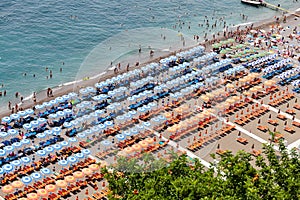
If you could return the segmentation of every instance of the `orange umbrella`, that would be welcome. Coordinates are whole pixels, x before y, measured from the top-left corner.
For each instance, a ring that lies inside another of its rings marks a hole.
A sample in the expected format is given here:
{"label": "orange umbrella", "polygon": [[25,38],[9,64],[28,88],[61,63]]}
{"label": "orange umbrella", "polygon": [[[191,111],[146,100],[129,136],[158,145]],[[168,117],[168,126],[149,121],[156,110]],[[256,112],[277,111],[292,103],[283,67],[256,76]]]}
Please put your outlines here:
{"label": "orange umbrella", "polygon": [[180,107],[179,107],[174,110],[178,113],[182,113],[183,109]]}
{"label": "orange umbrella", "polygon": [[80,171],[77,171],[73,173],[73,176],[76,178],[83,178],[84,177],[84,173]]}
{"label": "orange umbrella", "polygon": [[100,169],[99,165],[95,164],[91,164],[90,166],[89,164],[89,169],[93,170],[91,171],[96,171]]}
{"label": "orange umbrella", "polygon": [[140,151],[141,150],[141,146],[139,144],[136,144],[132,145],[133,150],[136,151]]}
{"label": "orange umbrella", "polygon": [[234,87],[234,85],[232,84],[227,84],[226,87],[227,88],[233,89]]}
{"label": "orange umbrella", "polygon": [[124,150],[126,154],[130,154],[134,151],[132,147],[129,146],[129,147],[124,148]]}
{"label": "orange umbrella", "polygon": [[82,169],[82,172],[87,176],[91,175],[93,173],[91,169],[87,168],[83,168],[85,169]]}
{"label": "orange umbrella", "polygon": [[167,130],[167,131],[171,133],[175,133],[176,131],[176,127],[174,126],[170,126],[172,127],[168,127]]}
{"label": "orange umbrella", "polygon": [[24,198],[20,198],[17,200],[28,200],[28,198],[26,198],[22,197]]}
{"label": "orange umbrella", "polygon": [[148,143],[144,140],[142,142],[141,140],[138,144],[143,148],[147,148],[148,147]]}
{"label": "orange umbrella", "polygon": [[246,96],[250,96],[250,92],[246,91],[242,93]]}
{"label": "orange umbrella", "polygon": [[11,185],[13,186],[11,187],[18,188],[22,188],[24,186],[23,182],[19,181],[14,181]]}
{"label": "orange umbrella", "polygon": [[72,183],[76,181],[75,177],[73,176],[67,176],[63,179],[68,183]]}
{"label": "orange umbrella", "polygon": [[64,188],[68,187],[67,186],[67,182],[63,180],[57,180],[56,183],[57,187]]}
{"label": "orange umbrella", "polygon": [[56,190],[56,186],[53,184],[48,184],[50,185],[46,185],[45,188],[48,192],[55,192]]}
{"label": "orange umbrella", "polygon": [[6,185],[2,187],[2,192],[8,194],[12,192],[13,192],[14,189],[13,186],[9,185]]}
{"label": "orange umbrella", "polygon": [[36,193],[31,193],[27,194],[27,196],[28,200],[38,200],[39,198],[38,194]]}
{"label": "orange umbrella", "polygon": [[153,144],[154,142],[153,138],[149,138],[151,137],[145,139],[145,141],[149,144]]}
{"label": "orange umbrella", "polygon": [[43,197],[47,197],[48,195],[48,191],[45,189],[41,189],[37,190],[37,192],[38,196]]}
{"label": "orange umbrella", "polygon": [[168,112],[169,113],[165,113],[165,117],[167,118],[171,118],[172,116],[172,114]]}

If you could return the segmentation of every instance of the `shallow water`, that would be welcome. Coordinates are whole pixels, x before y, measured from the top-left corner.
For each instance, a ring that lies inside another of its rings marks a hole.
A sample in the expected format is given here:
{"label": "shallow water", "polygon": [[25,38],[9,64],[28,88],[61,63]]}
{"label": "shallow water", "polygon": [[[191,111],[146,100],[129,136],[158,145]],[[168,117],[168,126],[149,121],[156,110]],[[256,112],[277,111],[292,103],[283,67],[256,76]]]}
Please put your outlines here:
{"label": "shallow water", "polygon": [[[172,29],[177,22],[173,37],[176,38],[177,31],[184,33],[186,40],[192,40],[194,34],[204,36],[205,28],[197,26],[204,23],[204,16],[208,16],[210,23],[220,17],[226,16],[227,25],[231,26],[249,21],[253,22],[281,14],[266,8],[258,8],[241,4],[238,0],[204,0],[200,1],[192,0],[183,1],[171,0],[160,1],[156,0],[145,1],[135,0],[118,1],[114,0],[96,0],[92,1],[82,0],[73,2],[58,0],[53,1],[45,0],[40,2],[32,0],[1,0],[0,6],[0,83],[5,85],[0,91],[7,91],[7,97],[0,97],[0,106],[6,105],[7,100],[17,101],[13,96],[17,90],[24,96],[28,96],[33,92],[78,79],[95,72],[95,66],[99,66],[96,71],[102,71],[107,69],[109,61],[118,62],[128,56],[133,56],[140,44],[143,49],[147,49],[147,43],[156,50],[169,49],[166,45],[156,47],[151,36],[135,37],[135,41],[131,41],[132,45],[128,45],[120,35],[127,30],[144,30],[155,27],[157,31],[162,27]],[[84,65],[90,52],[101,43],[107,48],[110,44],[104,43],[109,41],[111,36],[114,44],[111,51],[106,51],[102,59],[88,61],[94,63],[89,68]],[[280,3],[282,7],[295,9],[300,7],[300,2],[294,4],[292,0],[269,0],[268,2],[276,4]],[[223,29],[223,25],[217,28],[208,33],[216,32]],[[248,16],[247,21],[242,19],[241,12]],[[53,71],[53,78],[49,79],[49,70]],[[178,21],[186,23],[180,26]],[[78,73],[79,68],[84,73]],[[143,35],[141,31],[136,35]],[[98,65],[101,60],[103,65]],[[63,68],[62,74],[59,68]],[[119,50],[114,50],[115,46]],[[44,70],[47,66],[48,71]],[[174,41],[170,42],[174,45]]]}

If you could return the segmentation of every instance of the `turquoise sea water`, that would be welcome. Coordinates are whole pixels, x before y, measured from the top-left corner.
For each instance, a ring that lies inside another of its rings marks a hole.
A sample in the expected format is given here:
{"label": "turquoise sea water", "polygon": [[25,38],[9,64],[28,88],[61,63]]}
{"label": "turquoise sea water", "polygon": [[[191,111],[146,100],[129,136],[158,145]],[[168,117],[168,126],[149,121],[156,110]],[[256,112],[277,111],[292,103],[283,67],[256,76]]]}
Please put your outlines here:
{"label": "turquoise sea water", "polygon": [[[268,18],[281,13],[264,8],[257,8],[241,4],[239,0],[188,0],[184,1],[174,0],[166,0],[162,1],[156,0],[143,1],[139,0],[80,0],[76,1],[50,0],[39,1],[35,0],[1,0],[0,5],[0,85],[4,84],[0,91],[7,91],[7,97],[0,97],[0,106],[6,105],[8,100],[16,101],[14,95],[17,90],[25,97],[38,91],[80,78],[77,73],[86,56],[97,46],[102,43],[108,41],[113,36],[114,48],[124,43],[124,39],[117,36],[128,30],[147,30],[151,27],[174,29],[174,34],[179,30],[192,39],[194,34],[203,36],[205,28],[197,25],[204,22],[204,16],[208,16],[210,23],[221,17],[226,17],[227,25],[234,25],[247,22],[254,22]],[[103,60],[108,57],[117,58],[121,55],[128,55],[138,47],[129,45],[115,56],[117,50],[106,51]],[[285,8],[294,10],[300,7],[300,3],[293,3],[293,0],[269,0],[270,3],[279,4]],[[131,37],[137,39],[132,43],[139,44],[148,40],[147,35],[143,37]],[[99,71],[107,69],[107,63],[98,63]],[[93,74],[95,69],[83,69],[88,74]],[[47,78],[50,69],[53,73],[53,79]],[[247,21],[242,19],[241,12],[248,17]],[[179,21],[186,23],[179,27]],[[215,29],[207,33],[217,32]],[[222,31],[222,25],[217,28]],[[62,66],[63,71],[59,72]],[[48,71],[44,70],[48,66]]]}

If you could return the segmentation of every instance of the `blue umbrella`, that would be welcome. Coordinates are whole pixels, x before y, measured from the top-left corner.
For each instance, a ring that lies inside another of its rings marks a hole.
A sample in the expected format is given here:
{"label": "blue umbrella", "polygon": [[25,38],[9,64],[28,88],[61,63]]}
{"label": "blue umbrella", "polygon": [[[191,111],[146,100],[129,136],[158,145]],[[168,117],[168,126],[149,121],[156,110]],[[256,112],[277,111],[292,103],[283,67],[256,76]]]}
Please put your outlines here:
{"label": "blue umbrella", "polygon": [[0,137],[4,139],[7,137],[8,137],[9,134],[6,132],[0,132]]}
{"label": "blue umbrella", "polygon": [[46,147],[44,149],[47,153],[51,153],[54,152],[54,148],[50,146]]}
{"label": "blue umbrella", "polygon": [[28,114],[24,111],[19,111],[18,114],[23,117],[24,116],[26,116]]}
{"label": "blue umbrella", "polygon": [[46,134],[44,133],[39,133],[35,136],[40,139],[44,139],[46,136]]}
{"label": "blue umbrella", "polygon": [[28,185],[32,182],[32,178],[29,176],[24,176],[26,177],[22,177],[21,181],[26,185]]}
{"label": "blue umbrella", "polygon": [[7,131],[10,135],[14,136],[18,134],[18,131],[14,129],[10,129]]}
{"label": "blue umbrella", "polygon": [[123,134],[127,137],[129,137],[133,134],[129,131],[123,131]]}
{"label": "blue umbrella", "polygon": [[4,173],[4,171],[1,167],[0,169],[0,175],[3,175]]}
{"label": "blue umbrella", "polygon": [[87,135],[93,134],[91,133],[93,132],[89,129],[88,129],[83,132]]}
{"label": "blue umbrella", "polygon": [[63,97],[58,97],[55,99],[57,102],[61,102],[60,103],[65,101]]}
{"label": "blue umbrella", "polygon": [[53,105],[49,102],[44,102],[43,104],[44,106],[49,108],[50,107]]}
{"label": "blue umbrella", "polygon": [[65,115],[65,113],[63,111],[60,111],[56,112],[57,116],[60,117],[64,117]]}
{"label": "blue umbrella", "polygon": [[22,139],[20,142],[24,145],[26,145],[30,144],[31,141],[27,139]]}
{"label": "blue umbrella", "polygon": [[103,131],[104,130],[106,129],[106,125],[104,124],[100,124],[99,123],[98,128]]}
{"label": "blue umbrella", "polygon": [[143,124],[138,124],[134,127],[138,128],[136,129],[140,131],[144,130],[144,128],[145,128]]}
{"label": "blue umbrella", "polygon": [[104,124],[108,127],[112,127],[113,126],[113,122],[111,121],[105,121],[105,123]]}
{"label": "blue umbrella", "polygon": [[125,138],[126,140],[126,136],[122,134],[117,134],[115,137],[120,141],[124,140]]}
{"label": "blue umbrella", "polygon": [[132,128],[131,127],[130,132],[135,135],[139,133],[139,132],[136,128]]}
{"label": "blue umbrella", "polygon": [[42,177],[40,173],[36,172],[35,172],[31,174],[31,176],[35,181],[36,179],[36,181],[41,179]]}
{"label": "blue umbrella", "polygon": [[2,118],[2,122],[9,123],[10,123],[11,120],[10,117],[7,116]]}
{"label": "blue umbrella", "polygon": [[74,136],[73,138],[69,138],[68,140],[70,143],[74,143],[78,141],[77,140]]}
{"label": "blue umbrella", "polygon": [[103,144],[105,146],[110,146],[111,144],[111,142],[107,140],[105,140],[100,143]]}
{"label": "blue umbrella", "polygon": [[31,159],[28,157],[22,157],[21,159],[24,164],[27,164],[31,162]]}
{"label": "blue umbrella", "polygon": [[82,139],[86,137],[86,134],[83,132],[79,133],[78,132],[77,137],[78,137]]}
{"label": "blue umbrella", "polygon": [[91,129],[91,131],[95,133],[99,132],[99,128],[97,126],[93,126]]}
{"label": "blue umbrella", "polygon": [[6,164],[2,167],[4,171],[8,173],[14,170],[14,169],[13,165],[9,164]]}
{"label": "blue umbrella", "polygon": [[68,161],[66,160],[61,160],[57,163],[61,166],[64,167],[68,165]]}
{"label": "blue umbrella", "polygon": [[48,102],[51,103],[53,105],[57,104],[57,100],[55,99],[51,100]]}
{"label": "blue umbrella", "polygon": [[0,157],[4,157],[6,155],[6,151],[1,149],[0,150]]}
{"label": "blue umbrella", "polygon": [[14,148],[21,148],[22,147],[22,143],[20,142],[16,142],[14,143],[13,144]]}
{"label": "blue umbrella", "polygon": [[151,125],[151,123],[149,122],[143,122],[143,125],[146,127],[150,127]]}
{"label": "blue umbrella", "polygon": [[77,153],[76,152],[75,157],[79,159],[83,159],[84,158],[84,154],[82,153]]}
{"label": "blue umbrella", "polygon": [[61,97],[65,100],[63,101],[65,101],[70,99],[70,95],[66,94]]}
{"label": "blue umbrella", "polygon": [[72,114],[72,110],[70,109],[65,109],[63,110],[66,115],[68,115]]}
{"label": "blue umbrella", "polygon": [[55,127],[51,130],[53,131],[55,135],[59,135],[61,132],[61,128],[59,127]]}
{"label": "blue umbrella", "polygon": [[63,126],[66,128],[70,128],[74,125],[72,123],[68,122],[64,122]]}
{"label": "blue umbrella", "polygon": [[44,118],[38,118],[37,120],[40,125],[43,124],[44,124],[48,121]]}
{"label": "blue umbrella", "polygon": [[14,149],[14,147],[12,146],[5,146],[4,149],[8,154],[12,152]]}
{"label": "blue umbrella", "polygon": [[138,113],[134,110],[132,110],[128,112],[130,115],[130,116],[134,116]]}
{"label": "blue umbrella", "polygon": [[40,171],[42,174],[46,176],[46,175],[50,175],[51,174],[51,170],[47,168],[42,168]]}
{"label": "blue umbrella", "polygon": [[32,109],[26,109],[25,111],[27,115],[31,115],[34,114],[34,110]]}
{"label": "blue umbrella", "polygon": [[63,147],[65,147],[69,145],[70,144],[66,141],[62,141],[61,143],[60,141],[60,145]]}
{"label": "blue umbrella", "polygon": [[52,119],[56,119],[58,117],[57,114],[53,113],[49,115],[48,118]]}
{"label": "blue umbrella", "polygon": [[35,109],[40,110],[44,108],[44,105],[39,105],[41,104],[37,105],[36,104]]}
{"label": "blue umbrella", "polygon": [[50,136],[54,133],[53,132],[52,130],[47,130],[43,132],[47,135]]}
{"label": "blue umbrella", "polygon": [[80,123],[79,122],[76,118],[76,120],[72,120],[71,122],[72,126],[76,126]]}
{"label": "blue umbrella", "polygon": [[97,110],[94,112],[98,115],[96,116],[100,116],[105,113],[104,110]]}
{"label": "blue umbrella", "polygon": [[20,164],[22,164],[20,160],[15,160],[11,162],[11,166],[12,164],[14,167],[18,167],[22,165]]}
{"label": "blue umbrella", "polygon": [[67,158],[67,160],[70,164],[74,164],[78,161],[76,157],[72,156],[71,156]]}
{"label": "blue umbrella", "polygon": [[63,147],[59,144],[55,144],[51,146],[56,150],[59,150]]}
{"label": "blue umbrella", "polygon": [[47,154],[45,150],[39,150],[35,153],[39,156],[42,157],[46,156],[46,154]]}
{"label": "blue umbrella", "polygon": [[16,113],[12,114],[11,113],[10,117],[12,120],[16,120],[20,118],[20,115]]}
{"label": "blue umbrella", "polygon": [[27,123],[23,125],[23,128],[27,130],[30,130],[32,127],[32,125],[28,123]]}
{"label": "blue umbrella", "polygon": [[83,149],[81,152],[85,155],[87,156],[88,155],[91,153],[89,149]]}

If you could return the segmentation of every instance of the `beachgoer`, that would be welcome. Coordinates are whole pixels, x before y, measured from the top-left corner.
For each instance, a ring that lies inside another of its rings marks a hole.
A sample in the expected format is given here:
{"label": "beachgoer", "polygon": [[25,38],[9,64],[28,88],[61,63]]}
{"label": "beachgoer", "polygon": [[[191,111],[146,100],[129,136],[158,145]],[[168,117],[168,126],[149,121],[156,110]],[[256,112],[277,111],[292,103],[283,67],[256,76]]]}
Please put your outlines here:
{"label": "beachgoer", "polygon": [[11,101],[9,101],[8,104],[8,109],[11,110]]}
{"label": "beachgoer", "polygon": [[15,94],[16,99],[17,97],[18,99],[19,94],[17,91]]}
{"label": "beachgoer", "polygon": [[126,71],[129,71],[129,62],[126,67]]}
{"label": "beachgoer", "polygon": [[50,72],[49,77],[52,78],[52,70],[50,70]]}
{"label": "beachgoer", "polygon": [[6,90],[4,90],[3,95],[6,96]]}
{"label": "beachgoer", "polygon": [[62,68],[60,68],[60,72],[62,72]]}

